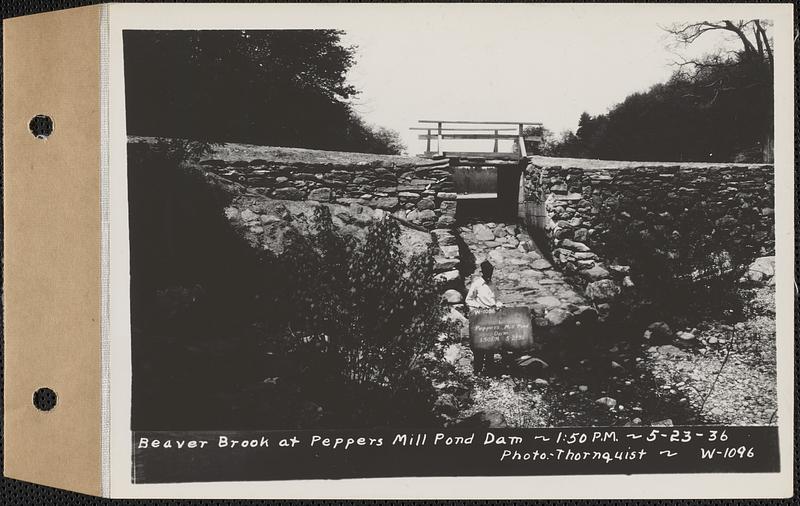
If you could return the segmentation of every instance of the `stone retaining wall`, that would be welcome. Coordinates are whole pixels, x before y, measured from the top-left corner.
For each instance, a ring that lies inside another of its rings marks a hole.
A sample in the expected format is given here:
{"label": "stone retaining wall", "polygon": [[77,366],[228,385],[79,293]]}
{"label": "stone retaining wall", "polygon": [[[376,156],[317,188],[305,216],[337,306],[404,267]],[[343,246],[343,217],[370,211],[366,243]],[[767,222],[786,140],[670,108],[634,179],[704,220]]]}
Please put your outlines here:
{"label": "stone retaining wall", "polygon": [[536,226],[544,236],[556,265],[565,272],[577,274],[590,285],[607,278],[615,278],[622,284],[630,284],[625,266],[605,265],[602,260],[608,248],[607,234],[614,220],[628,219],[630,228],[641,233],[670,230],[685,209],[700,209],[707,225],[713,228],[724,228],[730,234],[754,238],[762,244],[762,255],[774,254],[774,167],[769,165],[713,164],[685,163],[677,164],[620,162],[532,157],[525,171],[525,200],[531,214],[543,215]]}
{"label": "stone retaining wall", "polygon": [[410,222],[429,229],[451,227],[455,222],[456,197],[450,170],[445,162],[437,161],[426,165],[398,164],[380,161],[346,164],[297,162],[289,164],[259,159],[231,161],[211,158],[200,162],[202,166],[220,176],[240,183],[252,190],[270,198],[286,200],[309,200],[346,205],[355,204],[383,210]]}

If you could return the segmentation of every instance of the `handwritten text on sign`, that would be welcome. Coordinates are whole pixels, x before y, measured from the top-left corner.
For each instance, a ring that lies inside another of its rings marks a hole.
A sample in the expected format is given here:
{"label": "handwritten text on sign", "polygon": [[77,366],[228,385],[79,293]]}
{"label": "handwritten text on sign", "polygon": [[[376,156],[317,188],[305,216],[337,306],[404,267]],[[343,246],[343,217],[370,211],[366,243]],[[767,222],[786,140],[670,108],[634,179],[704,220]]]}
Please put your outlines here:
{"label": "handwritten text on sign", "polygon": [[491,309],[471,311],[469,319],[469,327],[471,344],[473,349],[488,351],[522,351],[529,350],[533,345],[533,336],[532,325],[529,307],[506,307],[497,310]]}

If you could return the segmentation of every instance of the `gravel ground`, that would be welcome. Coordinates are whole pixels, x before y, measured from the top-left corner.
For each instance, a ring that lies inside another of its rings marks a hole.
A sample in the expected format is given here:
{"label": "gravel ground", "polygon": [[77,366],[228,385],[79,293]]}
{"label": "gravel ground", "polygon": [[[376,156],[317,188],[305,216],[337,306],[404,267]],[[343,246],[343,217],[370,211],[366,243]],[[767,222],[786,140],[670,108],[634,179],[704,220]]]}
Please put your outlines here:
{"label": "gravel ground", "polygon": [[[444,361],[452,366],[451,372],[435,381],[434,386],[445,398],[453,394],[452,403],[456,409],[451,415],[450,421],[457,423],[477,417],[486,422],[490,428],[527,428],[548,426],[547,415],[550,409],[543,399],[542,393],[535,388],[532,380],[502,373],[499,359],[494,368],[496,374],[474,374],[472,363],[473,355],[468,342],[458,339],[447,343],[442,343]],[[466,387],[467,392],[458,393]]]}
{"label": "gravel ground", "polygon": [[654,346],[647,349],[644,364],[652,373],[663,392],[685,398],[701,423],[716,423],[730,425],[777,425],[774,287],[767,286],[742,293],[748,298],[744,321],[731,326],[715,322],[706,324],[694,333],[695,338],[682,347],[671,345]]}

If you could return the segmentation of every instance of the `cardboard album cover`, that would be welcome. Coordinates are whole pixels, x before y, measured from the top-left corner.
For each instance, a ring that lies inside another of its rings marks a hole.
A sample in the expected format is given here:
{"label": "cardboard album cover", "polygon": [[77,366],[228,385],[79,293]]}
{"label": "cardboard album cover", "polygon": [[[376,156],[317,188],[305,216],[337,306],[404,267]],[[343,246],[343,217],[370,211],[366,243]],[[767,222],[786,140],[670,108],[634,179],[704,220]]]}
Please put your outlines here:
{"label": "cardboard album cover", "polygon": [[8,477],[105,497],[232,498],[763,498],[791,496],[794,455],[794,63],[791,4],[107,4],[8,19],[3,21],[4,471]]}

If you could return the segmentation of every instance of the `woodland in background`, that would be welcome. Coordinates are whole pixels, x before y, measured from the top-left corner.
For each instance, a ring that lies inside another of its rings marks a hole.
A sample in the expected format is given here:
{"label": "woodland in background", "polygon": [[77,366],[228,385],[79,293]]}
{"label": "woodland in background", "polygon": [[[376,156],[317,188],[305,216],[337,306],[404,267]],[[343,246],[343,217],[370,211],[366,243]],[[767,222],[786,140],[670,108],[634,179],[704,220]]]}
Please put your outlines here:
{"label": "woodland in background", "polygon": [[251,144],[387,154],[399,154],[405,149],[397,133],[391,130],[366,124],[353,109],[351,102],[359,92],[345,80],[347,72],[355,62],[355,47],[344,46],[341,40],[342,32],[334,30],[267,30],[263,31],[221,30],[127,30],[123,33],[127,122],[127,135],[181,138],[202,141],[252,143]]}
{"label": "woodland in background", "polygon": [[558,136],[545,130],[540,153],[548,156],[644,161],[772,162],[773,156],[773,57],[772,41],[767,32],[772,23],[764,20],[725,21],[675,25],[666,29],[675,39],[677,45],[689,45],[708,32],[726,32],[736,37],[738,48],[726,51],[722,50],[696,59],[679,58],[677,70],[667,82],[654,85],[648,91],[633,93],[606,113],[593,116],[585,112],[581,115],[577,130],[564,132]]}

